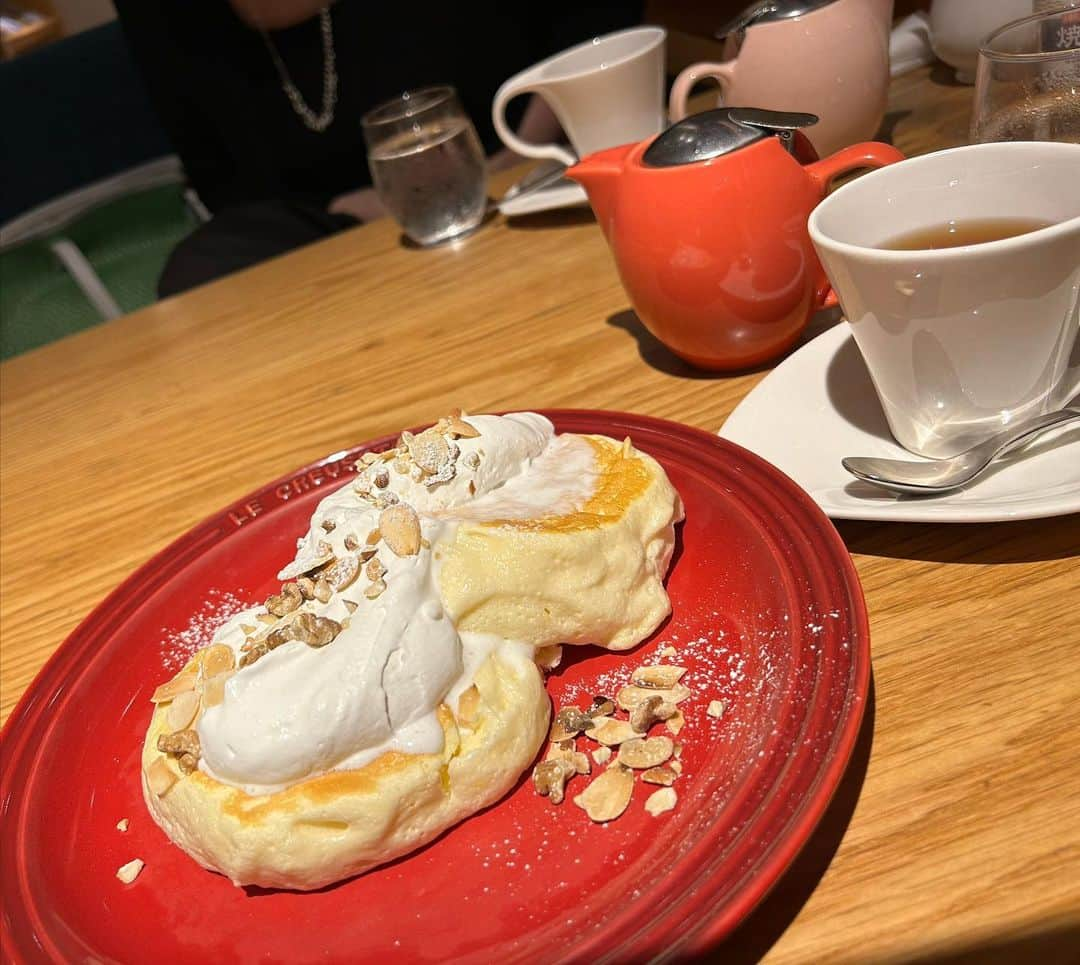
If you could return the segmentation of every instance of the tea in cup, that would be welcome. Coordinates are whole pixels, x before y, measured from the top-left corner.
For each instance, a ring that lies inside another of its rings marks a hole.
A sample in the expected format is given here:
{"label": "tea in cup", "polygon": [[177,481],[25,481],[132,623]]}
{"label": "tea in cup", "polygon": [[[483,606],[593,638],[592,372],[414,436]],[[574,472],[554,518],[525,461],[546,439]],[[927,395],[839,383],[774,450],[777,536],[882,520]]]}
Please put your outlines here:
{"label": "tea in cup", "polygon": [[[504,82],[495,94],[492,111],[494,126],[501,140],[519,156],[555,159],[569,166],[587,154],[609,147],[644,139],[659,133],[665,125],[664,94],[664,47],[666,32],[660,27],[641,27],[618,31],[574,46],[521,72]],[[548,103],[569,138],[572,150],[557,144],[536,145],[522,140],[509,127],[504,113],[510,99],[526,93],[538,94]]]}
{"label": "tea in cup", "polygon": [[816,207],[809,220],[809,233],[863,356],[894,437],[907,450],[930,457],[949,457],[977,445],[1013,422],[1059,408],[1080,390],[1080,145],[1045,142],[981,143],[922,156],[870,173],[836,191]]}

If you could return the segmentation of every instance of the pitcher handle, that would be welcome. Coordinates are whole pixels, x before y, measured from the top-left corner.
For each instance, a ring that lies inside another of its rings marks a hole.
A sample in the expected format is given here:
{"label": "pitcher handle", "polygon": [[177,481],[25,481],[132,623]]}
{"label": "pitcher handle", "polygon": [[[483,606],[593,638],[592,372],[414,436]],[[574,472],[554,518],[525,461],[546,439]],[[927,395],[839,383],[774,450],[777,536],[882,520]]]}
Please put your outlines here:
{"label": "pitcher handle", "polygon": [[[904,155],[893,146],[878,142],[866,142],[847,147],[826,158],[806,165],[804,169],[816,187],[819,198],[824,198],[832,181],[839,175],[863,168],[879,168],[905,159]],[[818,308],[831,308],[839,305],[838,299],[827,278],[823,277],[817,292]]]}
{"label": "pitcher handle", "polygon": [[543,97],[544,93],[542,85],[535,84],[529,70],[509,79],[500,86],[493,100],[492,111],[493,124],[498,135],[504,144],[521,156],[556,160],[569,167],[577,163],[578,159],[574,153],[561,145],[553,144],[533,144],[520,139],[506,121],[505,112],[507,103],[516,96],[527,93]]}
{"label": "pitcher handle", "polygon": [[734,80],[734,61],[723,63],[704,62],[693,64],[681,71],[673,85],[669,101],[669,111],[672,122],[681,120],[687,116],[687,101],[694,86],[701,80],[707,77],[714,77],[720,84],[722,98]]}

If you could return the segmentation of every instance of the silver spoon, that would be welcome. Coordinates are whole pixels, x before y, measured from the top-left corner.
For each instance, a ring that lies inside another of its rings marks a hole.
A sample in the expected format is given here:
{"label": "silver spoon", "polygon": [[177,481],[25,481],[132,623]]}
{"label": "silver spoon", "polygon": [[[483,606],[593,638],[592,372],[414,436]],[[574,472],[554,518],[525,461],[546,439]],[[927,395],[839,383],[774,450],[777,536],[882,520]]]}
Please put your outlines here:
{"label": "silver spoon", "polygon": [[858,478],[890,490],[906,494],[931,495],[947,492],[964,486],[982,473],[994,459],[1052,428],[1080,420],[1080,406],[1070,405],[1060,410],[1030,419],[1010,427],[996,436],[954,457],[921,462],[869,457],[847,457],[842,459],[843,468]]}
{"label": "silver spoon", "polygon": [[558,162],[549,161],[538,165],[531,170],[520,180],[509,188],[500,199],[489,204],[490,211],[507,202],[541,190],[562,180],[568,165]]}

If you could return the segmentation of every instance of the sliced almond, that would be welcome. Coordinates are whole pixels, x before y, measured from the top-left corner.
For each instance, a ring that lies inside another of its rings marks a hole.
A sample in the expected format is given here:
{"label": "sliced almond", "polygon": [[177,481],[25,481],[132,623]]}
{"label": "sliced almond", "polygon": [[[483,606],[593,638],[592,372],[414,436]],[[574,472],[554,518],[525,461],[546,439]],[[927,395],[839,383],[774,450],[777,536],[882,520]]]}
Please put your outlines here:
{"label": "sliced almond", "polygon": [[664,647],[659,653],[660,658],[669,659],[677,657],[677,650],[673,647],[669,645]]}
{"label": "sliced almond", "polygon": [[386,508],[380,515],[379,528],[383,540],[396,556],[405,557],[416,555],[420,548],[421,531],[419,519],[415,511],[406,504],[397,504]]}
{"label": "sliced almond", "polygon": [[138,877],[145,865],[141,859],[135,858],[125,864],[118,869],[115,876],[124,884],[131,884]]}
{"label": "sliced almond", "polygon": [[614,746],[639,736],[633,729],[629,722],[611,718],[597,718],[594,728],[585,732],[587,736],[598,742],[607,746]]}
{"label": "sliced almond", "polygon": [[190,668],[186,668],[170,680],[158,686],[150,698],[153,703],[163,703],[174,699],[181,694],[193,690],[197,681],[197,668],[192,664]]}
{"label": "sliced almond", "polygon": [[592,751],[592,759],[599,765],[603,765],[608,763],[612,756],[612,752],[610,748],[604,745],[602,745]]}
{"label": "sliced almond", "polygon": [[328,581],[320,577],[314,584],[313,596],[319,602],[324,604],[328,603],[333,593],[333,589]]}
{"label": "sliced almond", "polygon": [[626,741],[620,745],[617,761],[625,766],[637,769],[647,769],[659,766],[668,760],[673,754],[674,745],[670,738],[662,736],[648,738],[636,737]]}
{"label": "sliced almond", "polygon": [[633,772],[616,762],[595,778],[582,793],[573,798],[574,804],[583,809],[591,820],[598,823],[610,821],[620,816],[625,810],[631,798],[634,782]]}
{"label": "sliced almond", "polygon": [[127,832],[129,825],[129,818],[122,818],[116,825],[117,830],[121,832]]}
{"label": "sliced almond", "polygon": [[644,771],[641,776],[643,781],[647,783],[666,786],[672,785],[678,776],[676,771],[669,764],[664,764]]}
{"label": "sliced almond", "polygon": [[200,666],[204,680],[234,669],[236,665],[235,656],[231,648],[223,644],[216,644],[204,650]]}
{"label": "sliced almond", "polygon": [[480,436],[480,432],[475,427],[458,416],[452,415],[445,420],[447,432],[457,438],[475,438]]}
{"label": "sliced almond", "polygon": [[636,668],[631,675],[632,683],[642,687],[647,687],[655,689],[672,689],[686,672],[686,668],[667,665],[655,665]]}
{"label": "sliced almond", "polygon": [[682,773],[683,768],[682,761],[675,759],[673,759],[663,766],[670,768],[678,775]]}
{"label": "sliced almond", "polygon": [[677,802],[677,793],[673,787],[663,787],[650,795],[645,801],[645,810],[654,817],[673,809]]}
{"label": "sliced almond", "polygon": [[387,568],[378,557],[372,557],[367,563],[364,569],[365,575],[367,579],[373,582],[377,581],[383,578],[387,572]]}
{"label": "sliced almond", "polygon": [[685,725],[685,718],[681,711],[678,711],[668,719],[665,723],[667,729],[673,736],[678,735]]}
{"label": "sliced almond", "polygon": [[369,599],[377,599],[386,589],[386,585],[384,581],[380,580],[369,585],[364,591],[364,596]]}
{"label": "sliced almond", "polygon": [[166,711],[166,726],[172,731],[181,731],[186,729],[194,720],[200,705],[200,695],[194,691],[189,691],[177,696],[169,705]]}
{"label": "sliced almond", "polygon": [[711,700],[706,711],[707,715],[714,718],[719,718],[723,716],[725,709],[725,705],[723,701],[719,700]]}
{"label": "sliced almond", "polygon": [[148,787],[155,796],[161,797],[177,782],[178,777],[168,765],[163,757],[156,757],[145,771]]}
{"label": "sliced almond", "polygon": [[324,580],[335,590],[343,590],[354,582],[359,572],[360,564],[358,559],[354,556],[348,556],[337,560],[319,575]]}
{"label": "sliced almond", "polygon": [[233,675],[230,670],[210,678],[204,683],[202,694],[202,705],[204,709],[219,705],[223,702],[226,682]]}
{"label": "sliced almond", "polygon": [[662,689],[629,685],[622,688],[616,696],[616,702],[619,707],[627,711],[632,711],[643,701],[653,696],[660,696],[665,702],[677,704],[691,696],[691,691],[686,687],[677,683],[672,689]]}
{"label": "sliced almond", "polygon": [[451,460],[451,451],[445,437],[433,427],[408,440],[406,444],[410,456],[415,464],[427,474],[437,474]]}

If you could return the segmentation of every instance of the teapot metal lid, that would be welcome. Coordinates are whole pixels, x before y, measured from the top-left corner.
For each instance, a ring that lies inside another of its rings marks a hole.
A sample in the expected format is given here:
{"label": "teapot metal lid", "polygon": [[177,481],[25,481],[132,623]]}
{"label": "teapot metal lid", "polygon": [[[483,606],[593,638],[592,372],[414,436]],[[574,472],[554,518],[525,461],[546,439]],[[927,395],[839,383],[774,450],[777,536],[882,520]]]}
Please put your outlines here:
{"label": "teapot metal lid", "polygon": [[756,0],[714,34],[720,39],[756,24],[794,18],[808,14],[837,1],[838,0]]}
{"label": "teapot metal lid", "polygon": [[816,124],[819,119],[815,114],[784,112],[742,107],[730,108],[723,107],[691,115],[674,124],[655,138],[640,158],[643,164],[654,167],[672,167],[694,163],[721,156],[771,136],[777,136],[789,152],[793,151],[793,131]]}

